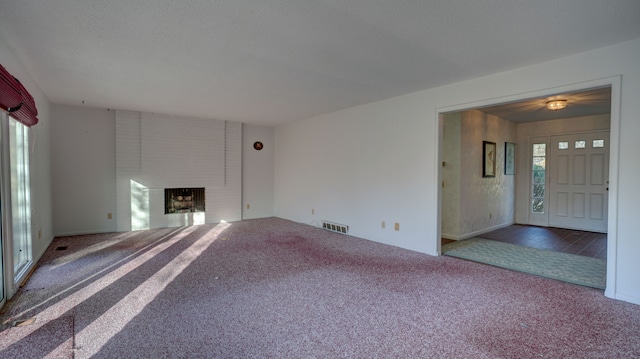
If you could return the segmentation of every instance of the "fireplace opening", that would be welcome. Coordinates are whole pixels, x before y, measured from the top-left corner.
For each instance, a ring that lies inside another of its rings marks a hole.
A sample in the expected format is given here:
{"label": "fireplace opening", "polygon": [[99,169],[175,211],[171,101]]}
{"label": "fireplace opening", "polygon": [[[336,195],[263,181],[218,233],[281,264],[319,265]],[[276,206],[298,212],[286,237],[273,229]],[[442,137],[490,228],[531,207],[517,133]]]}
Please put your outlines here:
{"label": "fireplace opening", "polygon": [[165,203],[165,214],[197,212],[205,212],[205,188],[167,188],[164,193]]}

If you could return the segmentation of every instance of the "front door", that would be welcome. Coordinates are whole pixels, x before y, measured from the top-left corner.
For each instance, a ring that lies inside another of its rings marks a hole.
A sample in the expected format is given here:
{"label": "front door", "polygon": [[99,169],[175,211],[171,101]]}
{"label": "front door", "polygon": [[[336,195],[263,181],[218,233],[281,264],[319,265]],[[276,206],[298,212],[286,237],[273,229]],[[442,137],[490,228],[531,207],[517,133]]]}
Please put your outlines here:
{"label": "front door", "polygon": [[549,226],[607,233],[608,205],[609,131],[591,133],[551,136],[549,152],[550,156],[549,187]]}

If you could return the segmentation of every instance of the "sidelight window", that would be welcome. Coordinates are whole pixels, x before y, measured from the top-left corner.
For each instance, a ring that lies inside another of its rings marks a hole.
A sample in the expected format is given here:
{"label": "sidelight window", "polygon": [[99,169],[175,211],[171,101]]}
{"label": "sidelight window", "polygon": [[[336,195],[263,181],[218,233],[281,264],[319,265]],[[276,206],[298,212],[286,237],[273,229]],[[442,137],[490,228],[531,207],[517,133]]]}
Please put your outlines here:
{"label": "sidelight window", "polygon": [[546,189],[546,143],[537,143],[533,145],[532,167],[531,210],[532,212],[538,214],[543,214],[545,209],[545,202],[544,204]]}

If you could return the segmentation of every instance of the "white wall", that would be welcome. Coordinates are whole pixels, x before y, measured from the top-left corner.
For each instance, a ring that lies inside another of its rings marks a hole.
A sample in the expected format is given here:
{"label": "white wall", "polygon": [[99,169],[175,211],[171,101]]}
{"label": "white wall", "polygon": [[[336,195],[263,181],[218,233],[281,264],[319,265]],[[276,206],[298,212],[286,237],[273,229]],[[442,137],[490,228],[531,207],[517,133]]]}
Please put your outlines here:
{"label": "white wall", "polygon": [[[117,210],[116,171],[116,153],[129,158],[133,172],[129,174],[131,178],[140,176],[141,158],[134,158],[122,153],[128,151],[127,146],[122,144],[116,148],[115,111],[76,106],[52,105],[52,134],[51,157],[53,165],[51,171],[54,199],[54,232],[56,236],[128,230],[130,221],[130,204],[124,204],[125,209]],[[242,196],[250,206],[248,210],[244,207],[243,218],[273,217],[274,160],[274,129],[269,127],[231,124],[235,129],[236,138],[243,137],[242,148],[228,153],[238,162],[242,155]],[[122,131],[132,138],[134,146],[140,147],[142,113],[126,111],[135,117],[134,121],[124,121],[119,125],[127,127]],[[235,203],[231,214],[217,214],[225,220],[238,220],[241,207],[238,192],[240,171],[235,171],[236,190],[232,195]],[[259,139],[265,146],[262,151],[253,151],[252,144]],[[190,119],[177,119],[180,130],[191,127],[184,122]],[[124,216],[122,229],[117,227],[118,216]],[[212,141],[208,139],[198,139],[198,144],[208,144]],[[221,157],[219,152],[209,157]],[[122,161],[120,171],[126,170]],[[108,219],[107,213],[112,213],[112,219]],[[182,147],[188,148],[188,143]],[[128,191],[125,195],[130,198]]]}
{"label": "white wall", "polygon": [[[53,104],[52,109],[52,119],[51,140],[52,166],[51,170],[53,194],[53,212],[54,232],[56,236],[116,231],[115,174],[115,111],[83,107],[59,105]],[[112,218],[108,219],[108,213],[112,213]]]}
{"label": "white wall", "polygon": [[[0,35],[0,63],[14,76],[19,79],[34,98],[38,112],[39,123],[31,128],[29,132],[31,148],[30,165],[31,202],[32,214],[32,251],[34,263],[40,258],[53,239],[53,225],[51,213],[51,188],[50,155],[50,104],[35,82],[28,74],[20,61]],[[17,288],[9,287],[6,294],[11,297]]]}
{"label": "white wall", "polygon": [[[406,95],[276,127],[275,179],[275,215],[303,223],[316,223],[320,218],[350,225],[354,235],[435,255],[439,249],[440,173],[440,121],[437,114],[460,110],[613,83],[612,144],[617,147],[612,150],[610,216],[607,295],[640,304],[640,284],[636,274],[640,272],[640,243],[637,239],[637,221],[640,192],[636,190],[640,167],[637,155],[640,151],[640,142],[636,139],[640,131],[640,100],[640,39],[549,62]],[[380,220],[400,223],[400,231],[380,227]]]}
{"label": "white wall", "polygon": [[[420,97],[414,94],[374,103],[277,127],[275,135],[276,145],[275,172],[275,216],[319,226],[321,219],[348,225],[352,235],[423,252],[430,252],[430,238],[437,235],[433,229],[436,213],[427,206],[433,187],[438,180],[433,168],[436,164],[435,158],[427,159],[429,153],[436,155],[434,147],[438,129],[429,124],[429,117],[436,114]],[[399,231],[394,230],[394,223],[399,223]],[[386,225],[384,229],[380,224],[383,220]]]}
{"label": "white wall", "polygon": [[[243,125],[242,165],[243,171],[242,175],[243,191],[243,211],[242,215],[243,219],[263,218],[273,216],[274,212],[274,198],[273,194],[274,188],[274,128],[272,127],[249,125]],[[258,151],[253,148],[253,144],[257,141],[262,142],[264,146],[263,149]]]}

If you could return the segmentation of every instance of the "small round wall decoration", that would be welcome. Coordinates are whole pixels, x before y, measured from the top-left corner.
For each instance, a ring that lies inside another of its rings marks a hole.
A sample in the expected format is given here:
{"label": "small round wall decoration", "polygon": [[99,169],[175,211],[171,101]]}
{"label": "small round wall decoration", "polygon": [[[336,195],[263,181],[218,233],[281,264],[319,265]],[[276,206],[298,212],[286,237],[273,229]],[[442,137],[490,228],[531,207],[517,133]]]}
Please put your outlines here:
{"label": "small round wall decoration", "polygon": [[263,143],[259,141],[255,141],[257,142],[254,142],[253,147],[255,150],[259,150],[258,151],[263,149]]}

